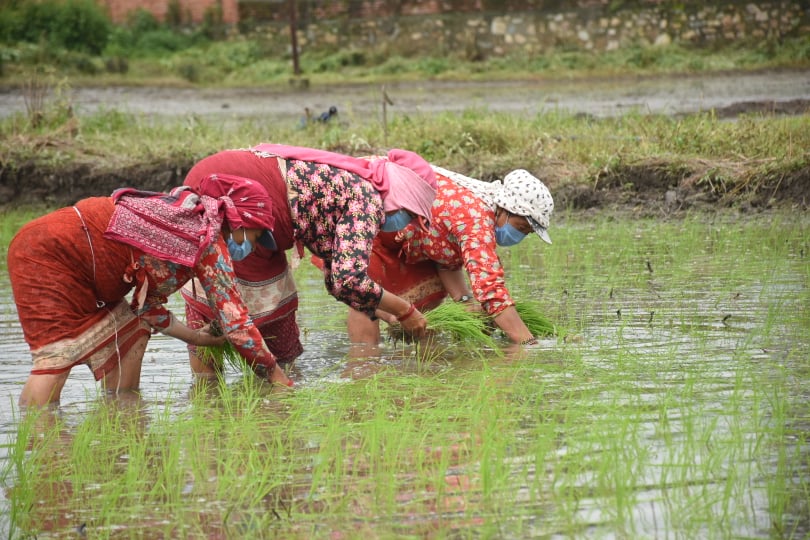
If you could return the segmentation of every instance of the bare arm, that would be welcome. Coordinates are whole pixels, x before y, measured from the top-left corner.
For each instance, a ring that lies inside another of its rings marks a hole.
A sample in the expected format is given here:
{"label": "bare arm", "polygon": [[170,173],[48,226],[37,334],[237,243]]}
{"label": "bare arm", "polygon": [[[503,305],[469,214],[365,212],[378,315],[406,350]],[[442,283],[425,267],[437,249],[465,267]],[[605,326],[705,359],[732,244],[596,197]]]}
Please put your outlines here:
{"label": "bare arm", "polygon": [[455,270],[439,269],[438,272],[439,277],[445,289],[452,299],[457,301],[464,296],[472,297],[473,293],[470,291],[465,272],[461,269]]}
{"label": "bare arm", "polygon": [[496,325],[515,343],[523,344],[528,341],[530,342],[535,339],[520,317],[514,306],[509,306],[502,311],[497,315],[493,319]]}
{"label": "bare arm", "polygon": [[160,331],[166,335],[196,346],[218,346],[223,344],[226,340],[226,336],[214,336],[209,331],[209,327],[207,326],[199,330],[195,330],[182,323],[172,314],[170,314],[171,319],[168,327]]}

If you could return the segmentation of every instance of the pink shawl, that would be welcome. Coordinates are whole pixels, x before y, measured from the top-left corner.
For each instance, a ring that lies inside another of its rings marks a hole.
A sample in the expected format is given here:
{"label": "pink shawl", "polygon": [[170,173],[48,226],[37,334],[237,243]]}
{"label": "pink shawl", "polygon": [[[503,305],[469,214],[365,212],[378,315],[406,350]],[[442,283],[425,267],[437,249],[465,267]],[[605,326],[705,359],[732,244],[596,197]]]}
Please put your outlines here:
{"label": "pink shawl", "polygon": [[[437,185],[435,174],[429,163],[416,153],[400,149],[393,149],[389,151],[386,159],[369,160],[317,149],[303,147],[266,143],[253,146],[252,150],[282,157],[282,158],[321,163],[343,169],[359,176],[371,182],[384,200],[391,189],[391,180],[408,180],[406,173],[399,168],[403,168],[415,173],[415,178],[419,178],[427,184],[428,190],[416,188],[420,193],[419,198],[426,198],[432,188],[434,198]],[[425,200],[418,205],[420,215],[424,213]],[[432,197],[427,205],[427,214],[423,217],[430,218],[429,208],[432,203]],[[391,178],[395,169],[398,173],[396,178]],[[391,163],[398,167],[390,167]]]}

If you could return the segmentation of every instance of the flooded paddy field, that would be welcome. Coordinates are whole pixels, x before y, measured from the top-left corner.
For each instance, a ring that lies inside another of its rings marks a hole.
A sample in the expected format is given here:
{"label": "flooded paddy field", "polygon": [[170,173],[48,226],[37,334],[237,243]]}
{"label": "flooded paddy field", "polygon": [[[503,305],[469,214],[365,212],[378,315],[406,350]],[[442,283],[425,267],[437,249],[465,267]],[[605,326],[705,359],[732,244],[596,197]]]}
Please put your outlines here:
{"label": "flooded paddy field", "polygon": [[[539,303],[560,327],[559,335],[527,350],[484,350],[441,338],[425,347],[385,342],[379,356],[349,359],[344,307],[326,294],[317,270],[305,263],[296,270],[305,352],[290,371],[297,387],[280,392],[231,369],[222,385],[192,382],[183,344],[161,335],[149,341],[138,399],[109,399],[99,395],[87,369],[73,370],[59,409],[36,424],[20,421],[16,401],[31,362],[16,319],[5,267],[0,267],[0,411],[3,536],[49,538],[268,537],[301,538],[554,538],[592,536],[602,538],[806,538],[810,533],[810,395],[810,217],[777,213],[742,216],[730,213],[661,221],[561,215],[552,228],[553,246],[533,238],[501,253],[514,297]],[[178,298],[171,299],[174,310],[183,313]],[[53,426],[37,437],[45,420]]]}

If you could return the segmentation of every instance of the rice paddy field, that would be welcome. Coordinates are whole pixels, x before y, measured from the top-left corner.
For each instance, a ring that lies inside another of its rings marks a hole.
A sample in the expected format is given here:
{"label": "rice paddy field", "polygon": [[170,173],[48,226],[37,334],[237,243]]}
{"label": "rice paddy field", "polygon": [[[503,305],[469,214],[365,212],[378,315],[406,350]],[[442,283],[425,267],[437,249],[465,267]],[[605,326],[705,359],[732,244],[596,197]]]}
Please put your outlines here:
{"label": "rice paddy field", "polygon": [[[316,268],[303,263],[295,272],[302,300],[299,316],[306,351],[290,371],[297,385],[291,390],[274,389],[231,368],[220,383],[193,382],[182,343],[159,335],[150,342],[143,368],[141,394],[112,398],[99,393],[87,369],[73,369],[58,410],[22,415],[15,404],[31,363],[16,317],[5,267],[0,267],[0,412],[1,532],[7,538],[577,538],[807,538],[810,533],[810,362],[810,217],[788,212],[744,216],[728,212],[661,221],[560,214],[552,225],[553,246],[533,238],[502,252],[513,296],[542,306],[559,331],[530,349],[510,349],[501,335],[493,334],[496,349],[440,335],[425,344],[384,341],[379,356],[357,357],[346,340],[344,307],[326,294]],[[31,215],[6,214],[1,232],[4,251],[15,228]],[[171,304],[182,313],[178,297]]]}

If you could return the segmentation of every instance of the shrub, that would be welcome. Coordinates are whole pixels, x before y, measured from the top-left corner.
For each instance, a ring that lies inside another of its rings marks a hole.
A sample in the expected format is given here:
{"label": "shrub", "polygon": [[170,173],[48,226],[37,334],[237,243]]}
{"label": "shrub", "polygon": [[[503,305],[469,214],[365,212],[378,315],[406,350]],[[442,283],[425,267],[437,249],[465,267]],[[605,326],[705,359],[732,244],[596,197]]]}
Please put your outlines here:
{"label": "shrub", "polygon": [[152,31],[159,30],[161,26],[159,22],[152,13],[143,8],[139,8],[129,13],[126,26],[130,30],[133,35],[140,35]]}
{"label": "shrub", "polygon": [[107,17],[93,0],[71,0],[61,6],[58,11],[51,30],[51,42],[71,50],[97,55],[101,53],[107,43],[112,27],[111,23]]}
{"label": "shrub", "polygon": [[70,0],[66,2],[58,2],[54,0],[47,0],[43,2],[25,1],[0,12],[0,35],[5,36],[5,41],[9,43],[23,42],[36,43],[45,42],[53,46],[62,47],[68,50],[98,55],[105,47],[112,27],[111,23],[100,7],[91,0]]}
{"label": "shrub", "polygon": [[190,62],[184,62],[177,66],[177,71],[180,76],[184,79],[190,82],[194,83],[199,82],[200,78],[200,72],[199,67],[196,63]]}
{"label": "shrub", "polygon": [[134,55],[141,57],[158,57],[167,53],[176,52],[188,48],[191,44],[190,39],[178,32],[166,28],[147,32],[139,36],[134,43]]}

